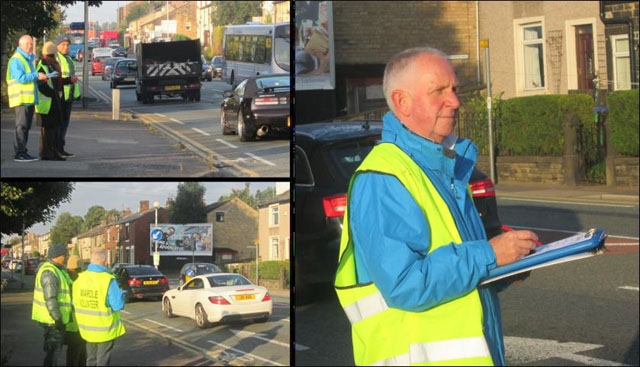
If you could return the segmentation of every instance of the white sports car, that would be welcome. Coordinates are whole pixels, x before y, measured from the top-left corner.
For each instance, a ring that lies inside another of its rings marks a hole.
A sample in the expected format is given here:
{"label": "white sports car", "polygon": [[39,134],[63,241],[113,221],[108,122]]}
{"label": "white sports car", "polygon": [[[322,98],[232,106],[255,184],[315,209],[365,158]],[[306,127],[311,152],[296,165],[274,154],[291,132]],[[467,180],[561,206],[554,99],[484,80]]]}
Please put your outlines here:
{"label": "white sports car", "polygon": [[234,273],[217,273],[197,276],[177,288],[165,292],[163,296],[162,309],[165,316],[169,318],[177,316],[182,316],[194,319],[199,328],[208,328],[211,324],[239,320],[254,320],[258,322],[266,322],[271,315],[273,306],[268,290],[264,287],[255,285],[244,276]]}

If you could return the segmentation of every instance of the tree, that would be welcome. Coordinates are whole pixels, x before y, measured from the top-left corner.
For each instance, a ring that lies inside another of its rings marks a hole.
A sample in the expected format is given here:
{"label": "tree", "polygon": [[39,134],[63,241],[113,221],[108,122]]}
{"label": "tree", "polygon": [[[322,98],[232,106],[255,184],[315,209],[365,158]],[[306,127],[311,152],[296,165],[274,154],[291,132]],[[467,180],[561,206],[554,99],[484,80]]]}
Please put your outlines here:
{"label": "tree", "polygon": [[132,21],[142,17],[146,15],[153,9],[150,3],[146,2],[140,2],[135,5],[131,6],[127,15],[125,19],[125,23],[128,24]]}
{"label": "tree", "polygon": [[257,190],[255,194],[255,199],[256,205],[259,205],[275,198],[275,187],[269,187],[263,191]]}
{"label": "tree", "polygon": [[0,212],[0,223],[2,223],[1,233],[9,235],[16,233],[21,233],[23,229],[27,229],[37,223],[47,223],[53,219],[55,214],[55,210],[64,202],[69,202],[71,194],[74,188],[74,183],[70,182],[22,182],[2,182]]}
{"label": "tree", "polygon": [[224,25],[243,24],[252,20],[252,17],[261,15],[261,11],[262,1],[214,1],[215,11],[212,17],[213,24],[220,25]]}
{"label": "tree", "polygon": [[235,197],[240,199],[253,208],[257,208],[256,204],[255,199],[251,194],[250,187],[250,183],[246,181],[244,189],[232,189],[232,193],[228,195],[222,195],[217,201],[222,201],[229,200]]}
{"label": "tree", "polygon": [[99,225],[102,220],[106,218],[106,211],[104,207],[98,205],[94,205],[89,208],[84,218],[83,229],[85,231],[89,230]]}
{"label": "tree", "polygon": [[192,223],[202,223],[206,222],[206,217],[204,200],[204,196],[206,189],[203,185],[197,182],[184,182],[179,184],[175,200],[172,200],[169,210],[171,223],[181,224]]}
{"label": "tree", "polygon": [[55,224],[50,231],[50,240],[52,244],[58,244],[56,243],[66,244],[70,243],[72,238],[82,232],[84,219],[80,216],[72,216],[69,212],[64,212],[58,216],[58,218]]}

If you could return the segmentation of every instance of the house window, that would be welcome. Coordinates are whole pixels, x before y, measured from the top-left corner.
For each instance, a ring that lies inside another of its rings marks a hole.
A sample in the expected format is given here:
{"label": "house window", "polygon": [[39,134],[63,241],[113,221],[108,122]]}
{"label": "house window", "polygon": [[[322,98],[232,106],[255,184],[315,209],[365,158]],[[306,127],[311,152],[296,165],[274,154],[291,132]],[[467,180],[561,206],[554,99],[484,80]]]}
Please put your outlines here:
{"label": "house window", "polygon": [[216,222],[224,222],[224,212],[216,212]]}
{"label": "house window", "polygon": [[187,31],[191,30],[191,24],[192,23],[188,22],[186,24],[186,30],[189,30]]}
{"label": "house window", "polygon": [[271,227],[280,225],[279,224],[279,205],[276,204],[269,207],[270,216],[269,217],[269,226]]}
{"label": "house window", "polygon": [[545,87],[543,37],[543,29],[541,23],[521,25],[521,49],[522,63],[521,65],[524,77],[524,90],[541,89]]}
{"label": "house window", "polygon": [[279,241],[278,237],[271,237],[270,240],[270,259],[275,260],[275,259],[279,259]]}
{"label": "house window", "polygon": [[614,90],[627,90],[631,89],[630,64],[629,45],[628,36],[624,35],[618,35],[616,36],[611,36],[611,40],[614,81]]}

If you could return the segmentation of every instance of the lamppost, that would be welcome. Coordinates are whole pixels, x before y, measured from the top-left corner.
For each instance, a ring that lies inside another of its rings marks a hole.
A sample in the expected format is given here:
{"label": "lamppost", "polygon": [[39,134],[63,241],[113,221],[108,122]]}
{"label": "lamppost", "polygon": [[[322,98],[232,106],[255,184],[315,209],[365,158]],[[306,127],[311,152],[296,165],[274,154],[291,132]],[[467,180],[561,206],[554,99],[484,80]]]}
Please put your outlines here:
{"label": "lamppost", "polygon": [[[159,256],[157,244],[157,240],[155,240],[155,251],[153,261],[154,261],[154,265],[158,270],[159,262]],[[158,223],[158,209],[160,205],[158,201],[154,201],[153,205],[155,209],[155,226],[157,229]]]}
{"label": "lamppost", "polygon": [[253,246],[248,246],[246,247],[251,248],[255,246],[256,260],[256,285],[260,285],[258,284],[259,280],[259,261],[258,263],[259,255],[259,245],[257,240],[256,239]]}

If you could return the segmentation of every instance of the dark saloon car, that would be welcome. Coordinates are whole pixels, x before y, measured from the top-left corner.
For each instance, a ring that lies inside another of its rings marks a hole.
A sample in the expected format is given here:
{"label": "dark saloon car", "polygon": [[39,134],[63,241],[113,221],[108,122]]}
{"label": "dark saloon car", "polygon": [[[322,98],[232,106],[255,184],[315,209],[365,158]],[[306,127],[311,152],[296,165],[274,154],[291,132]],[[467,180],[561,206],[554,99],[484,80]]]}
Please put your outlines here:
{"label": "dark saloon car", "polygon": [[213,73],[213,78],[221,78],[222,74],[222,56],[213,56],[211,60],[211,65]]}
{"label": "dark saloon car", "polygon": [[239,136],[241,141],[249,141],[272,133],[289,136],[290,124],[290,74],[274,74],[272,75],[260,75],[251,77],[244,80],[231,91],[224,92],[224,99],[221,104],[221,125],[222,133],[226,135],[236,132]]}
{"label": "dark saloon car", "polygon": [[222,271],[217,265],[209,263],[185,263],[181,269],[179,275],[179,286],[185,283],[194,277],[198,275],[210,274],[215,273],[221,273]]}
{"label": "dark saloon car", "polygon": [[110,85],[111,88],[117,88],[118,85],[134,85],[137,71],[137,63],[136,59],[124,58],[119,60],[115,63],[111,72]]}
{"label": "dark saloon car", "polygon": [[204,56],[201,57],[202,63],[202,72],[200,80],[202,81],[206,80],[208,81],[212,81],[213,77],[213,71],[212,67],[209,62],[208,62]]}
{"label": "dark saloon car", "polygon": [[[350,178],[362,161],[381,137],[382,123],[378,122],[353,121],[352,122],[297,124],[295,128],[295,190],[296,214],[295,218],[296,238],[294,251],[295,263],[295,283],[296,303],[301,304],[309,302],[314,292],[311,287],[332,284],[337,268],[343,216],[346,205],[346,194]],[[498,215],[493,182],[476,168],[472,174],[470,184],[475,205],[480,215],[489,238],[502,232],[501,225]]]}
{"label": "dark saloon car", "polygon": [[103,80],[109,80],[110,82],[111,77],[111,73],[116,62],[119,60],[124,59],[121,57],[114,57],[110,58],[107,58],[104,62],[104,68],[100,78]]}
{"label": "dark saloon car", "polygon": [[125,58],[129,55],[128,54],[127,50],[123,47],[116,47],[112,53],[113,57],[121,57]]}
{"label": "dark saloon car", "polygon": [[157,269],[153,266],[149,265],[122,265],[115,271],[114,275],[118,281],[120,289],[127,291],[125,298],[127,302],[134,298],[140,299],[147,298],[153,298],[160,300],[165,292],[169,289],[169,283],[167,278]]}

